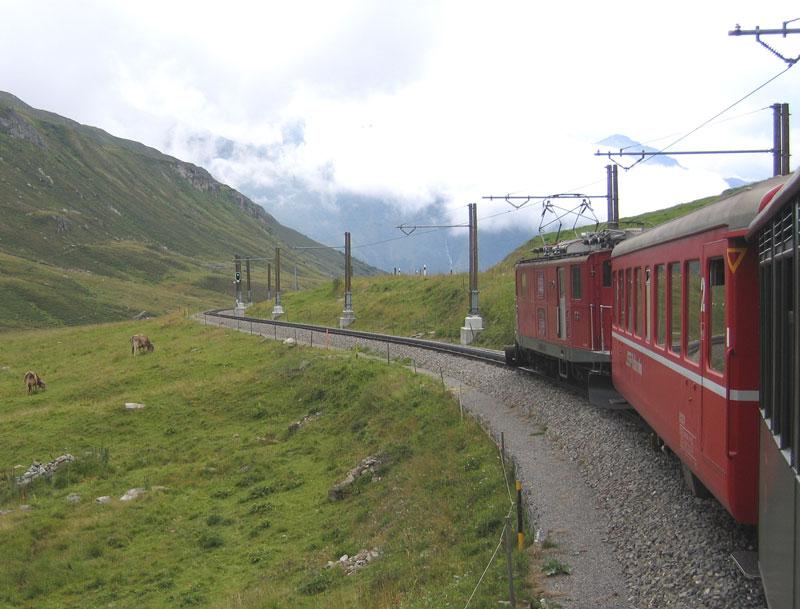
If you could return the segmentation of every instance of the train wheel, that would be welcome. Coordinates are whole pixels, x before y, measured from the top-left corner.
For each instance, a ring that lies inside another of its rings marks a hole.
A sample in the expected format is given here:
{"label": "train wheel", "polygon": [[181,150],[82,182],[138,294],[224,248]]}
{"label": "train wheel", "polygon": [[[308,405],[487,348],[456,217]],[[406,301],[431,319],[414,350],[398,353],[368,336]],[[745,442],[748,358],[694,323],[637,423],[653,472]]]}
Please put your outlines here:
{"label": "train wheel", "polygon": [[518,347],[516,344],[512,346],[508,346],[504,348],[505,358],[506,364],[514,367],[518,366],[520,362],[519,351]]}
{"label": "train wheel", "polygon": [[653,431],[651,431],[650,436],[650,440],[651,448],[656,451],[666,452],[665,448],[665,444],[662,438],[657,434]]}
{"label": "train wheel", "polygon": [[686,464],[682,463],[682,468],[684,480],[691,493],[696,497],[703,499],[707,499],[712,497],[712,495],[705,485],[700,480],[690,469]]}

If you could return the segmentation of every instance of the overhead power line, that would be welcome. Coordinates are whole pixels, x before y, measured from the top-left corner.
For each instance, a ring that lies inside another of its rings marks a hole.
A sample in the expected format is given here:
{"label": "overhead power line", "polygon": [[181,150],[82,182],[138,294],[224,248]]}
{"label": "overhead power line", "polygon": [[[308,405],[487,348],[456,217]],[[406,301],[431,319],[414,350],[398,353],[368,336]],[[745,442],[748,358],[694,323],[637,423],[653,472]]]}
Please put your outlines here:
{"label": "overhead power line", "polygon": [[[627,171],[642,163],[646,162],[653,156],[657,156],[663,154],[672,147],[708,125],[721,116],[774,81],[792,68],[795,64],[791,64],[728,106],[686,133],[654,153],[646,153],[638,160],[628,166],[623,165],[612,160]],[[692,154],[688,153],[673,152],[669,154]],[[746,151],[749,152],[770,152],[768,151]],[[606,154],[600,153],[601,157]]]}

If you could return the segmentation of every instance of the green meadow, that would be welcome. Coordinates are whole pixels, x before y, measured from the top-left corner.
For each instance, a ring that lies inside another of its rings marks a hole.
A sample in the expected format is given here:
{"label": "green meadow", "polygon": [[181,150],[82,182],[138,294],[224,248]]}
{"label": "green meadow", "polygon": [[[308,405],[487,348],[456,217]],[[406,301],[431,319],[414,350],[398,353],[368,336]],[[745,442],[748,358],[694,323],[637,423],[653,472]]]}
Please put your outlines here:
{"label": "green meadow", "polygon": [[[288,346],[256,337],[205,326],[173,315],[144,322],[4,333],[0,371],[0,608],[170,607],[268,608],[275,607],[463,607],[496,547],[509,501],[496,448],[471,418],[461,419],[457,401],[437,380],[357,354]],[[469,607],[495,607],[507,594],[504,562],[496,560]],[[77,459],[51,477],[21,488],[14,480],[34,461],[47,462],[67,452]],[[330,500],[328,491],[366,456],[383,455],[385,462],[350,486],[341,501]],[[325,564],[364,549],[377,549],[381,556],[353,575]],[[139,332],[148,334],[156,346],[154,353],[131,356],[129,337]],[[27,395],[21,378],[31,368],[47,382],[47,390]],[[119,498],[131,488],[145,489],[141,497],[126,503]],[[516,555],[518,573],[528,571],[527,556]],[[125,402],[144,403],[144,409],[125,411]],[[293,432],[289,427],[307,415],[315,415]],[[108,505],[95,502],[101,496],[112,497]]]}

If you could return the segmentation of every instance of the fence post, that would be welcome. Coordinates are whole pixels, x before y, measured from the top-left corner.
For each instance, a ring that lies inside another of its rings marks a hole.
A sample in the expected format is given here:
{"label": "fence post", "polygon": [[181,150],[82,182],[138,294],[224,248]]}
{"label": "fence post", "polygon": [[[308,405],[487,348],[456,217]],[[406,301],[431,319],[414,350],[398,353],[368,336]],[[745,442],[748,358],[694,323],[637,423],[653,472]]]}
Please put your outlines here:
{"label": "fence post", "polygon": [[518,551],[522,552],[524,548],[524,538],[525,536],[523,528],[523,517],[522,494],[522,485],[520,481],[516,479],[517,503],[517,543]]}
{"label": "fence post", "polygon": [[512,533],[510,515],[506,517],[506,527],[504,532],[507,564],[507,571],[509,590],[509,602],[512,609],[516,609],[516,603],[513,579],[512,546],[511,537]]}

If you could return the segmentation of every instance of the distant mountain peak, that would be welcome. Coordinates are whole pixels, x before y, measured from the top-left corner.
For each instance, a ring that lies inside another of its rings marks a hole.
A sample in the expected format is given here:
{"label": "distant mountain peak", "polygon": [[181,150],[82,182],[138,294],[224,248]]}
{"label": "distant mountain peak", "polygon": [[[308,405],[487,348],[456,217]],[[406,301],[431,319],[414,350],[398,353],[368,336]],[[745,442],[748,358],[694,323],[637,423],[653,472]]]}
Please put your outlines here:
{"label": "distant mountain peak", "polygon": [[[598,145],[612,149],[611,152],[622,150],[629,152],[658,152],[657,148],[650,147],[638,142],[623,134],[615,134],[595,143]],[[647,162],[667,167],[682,167],[678,161],[671,157],[664,155],[657,155]]]}

